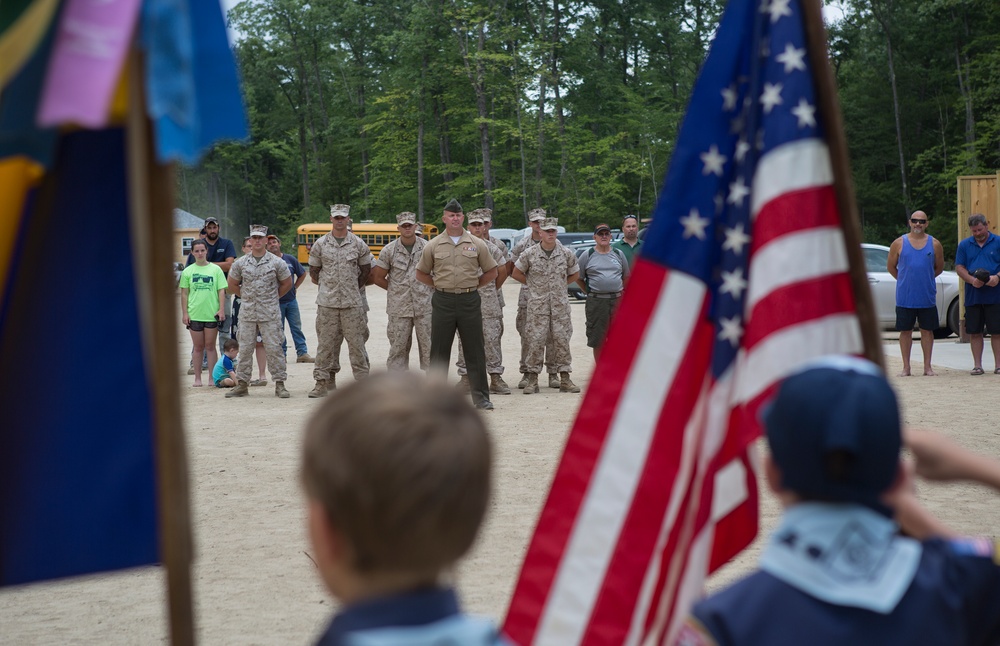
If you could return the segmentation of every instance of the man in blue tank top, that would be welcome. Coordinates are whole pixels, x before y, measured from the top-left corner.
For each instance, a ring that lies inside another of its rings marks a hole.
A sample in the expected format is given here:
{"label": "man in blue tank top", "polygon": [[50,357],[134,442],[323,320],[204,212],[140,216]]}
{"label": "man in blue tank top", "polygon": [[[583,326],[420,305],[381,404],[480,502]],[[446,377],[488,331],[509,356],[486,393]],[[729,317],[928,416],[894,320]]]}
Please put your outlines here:
{"label": "man in blue tank top", "polygon": [[909,217],[910,232],[896,239],[890,247],[887,270],[896,280],[896,328],[899,332],[899,343],[904,367],[899,376],[911,376],[910,355],[914,325],[918,323],[920,330],[920,340],[923,357],[923,375],[935,376],[931,364],[934,330],[938,328],[938,313],[936,305],[936,277],[942,272],[944,263],[943,250],[940,242],[927,234],[928,216],[922,211],[917,210]]}

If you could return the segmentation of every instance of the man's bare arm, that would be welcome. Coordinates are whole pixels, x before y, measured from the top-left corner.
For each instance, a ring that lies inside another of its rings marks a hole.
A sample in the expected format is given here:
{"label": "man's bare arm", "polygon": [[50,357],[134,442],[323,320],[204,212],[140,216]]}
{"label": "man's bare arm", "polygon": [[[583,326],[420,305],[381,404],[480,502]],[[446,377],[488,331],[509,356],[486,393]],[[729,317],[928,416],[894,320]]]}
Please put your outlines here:
{"label": "man's bare arm", "polygon": [[388,274],[387,270],[375,264],[371,271],[371,277],[373,284],[374,284],[386,290],[388,289],[388,282],[387,278]]}
{"label": "man's bare arm", "polygon": [[416,279],[420,282],[431,287],[434,287],[434,283],[433,279],[430,274],[422,271],[416,268],[415,273]]}

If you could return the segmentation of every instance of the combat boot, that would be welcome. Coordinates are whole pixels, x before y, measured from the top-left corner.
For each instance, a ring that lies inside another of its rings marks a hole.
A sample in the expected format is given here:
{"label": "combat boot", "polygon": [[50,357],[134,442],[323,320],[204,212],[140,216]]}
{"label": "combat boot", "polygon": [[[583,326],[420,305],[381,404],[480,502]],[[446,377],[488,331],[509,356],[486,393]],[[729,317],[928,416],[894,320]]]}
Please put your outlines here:
{"label": "combat boot", "polygon": [[280,398],[289,398],[291,393],[286,389],[283,381],[275,381],[275,395]]}
{"label": "combat boot", "polygon": [[248,382],[243,380],[239,380],[237,385],[231,390],[225,394],[225,398],[240,397],[245,396],[249,394],[249,388]]}
{"label": "combat boot", "polygon": [[308,395],[309,398],[321,398],[326,396],[327,392],[327,380],[316,380],[314,389],[309,392]]}
{"label": "combat boot", "polygon": [[550,388],[559,389],[561,388],[561,381],[559,377],[556,373],[549,373],[548,376],[549,380],[549,384],[548,384]]}
{"label": "combat boot", "polygon": [[314,359],[307,353],[300,355],[296,358],[296,363],[314,363]]}
{"label": "combat boot", "polygon": [[560,372],[560,383],[559,388],[561,392],[579,393],[581,391],[580,387],[574,384],[570,378],[570,372]]}
{"label": "combat boot", "polygon": [[538,375],[534,373],[527,373],[527,379],[525,387],[523,389],[523,394],[535,394],[539,392],[538,379]]}
{"label": "combat boot", "polygon": [[336,382],[336,378],[335,374],[331,374],[329,378],[326,383],[328,393],[337,389]]}
{"label": "combat boot", "polygon": [[511,391],[509,387],[502,378],[502,376],[498,374],[492,374],[491,376],[490,393],[505,395],[509,395]]}
{"label": "combat boot", "polygon": [[459,381],[456,385],[456,389],[460,392],[465,393],[469,393],[471,389],[470,383],[467,375],[462,375]]}
{"label": "combat boot", "polygon": [[528,382],[528,373],[521,373],[522,376],[520,381],[518,382],[517,389],[521,389],[525,388]]}

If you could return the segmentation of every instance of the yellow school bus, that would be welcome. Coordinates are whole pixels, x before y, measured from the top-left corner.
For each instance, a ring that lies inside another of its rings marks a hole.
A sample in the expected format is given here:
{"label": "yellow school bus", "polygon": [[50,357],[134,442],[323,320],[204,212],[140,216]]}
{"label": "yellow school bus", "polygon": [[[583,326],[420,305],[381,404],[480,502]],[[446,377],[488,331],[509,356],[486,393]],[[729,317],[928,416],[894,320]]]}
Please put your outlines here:
{"label": "yellow school bus", "polygon": [[[374,257],[377,258],[380,251],[385,245],[399,237],[399,233],[395,224],[362,222],[351,225],[351,230],[368,245]],[[312,245],[318,238],[332,230],[332,222],[324,223],[310,223],[299,226],[297,230],[298,260],[304,265],[308,264],[309,254]],[[422,232],[423,237],[429,240],[438,234],[438,228],[434,225],[418,223],[418,233]]]}

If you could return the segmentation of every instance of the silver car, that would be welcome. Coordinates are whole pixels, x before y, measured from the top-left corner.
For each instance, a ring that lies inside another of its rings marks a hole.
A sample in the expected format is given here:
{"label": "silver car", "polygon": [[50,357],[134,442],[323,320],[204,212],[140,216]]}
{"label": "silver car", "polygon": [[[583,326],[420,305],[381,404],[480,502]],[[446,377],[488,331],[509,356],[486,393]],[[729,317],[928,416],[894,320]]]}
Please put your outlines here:
{"label": "silver car", "polygon": [[[867,243],[862,245],[868,279],[872,292],[875,309],[880,329],[895,329],[895,306],[896,280],[887,270],[889,247]],[[962,282],[954,271],[943,271],[936,279],[936,305],[938,313],[939,327],[935,332],[935,338],[942,338],[959,333],[959,292]]]}

